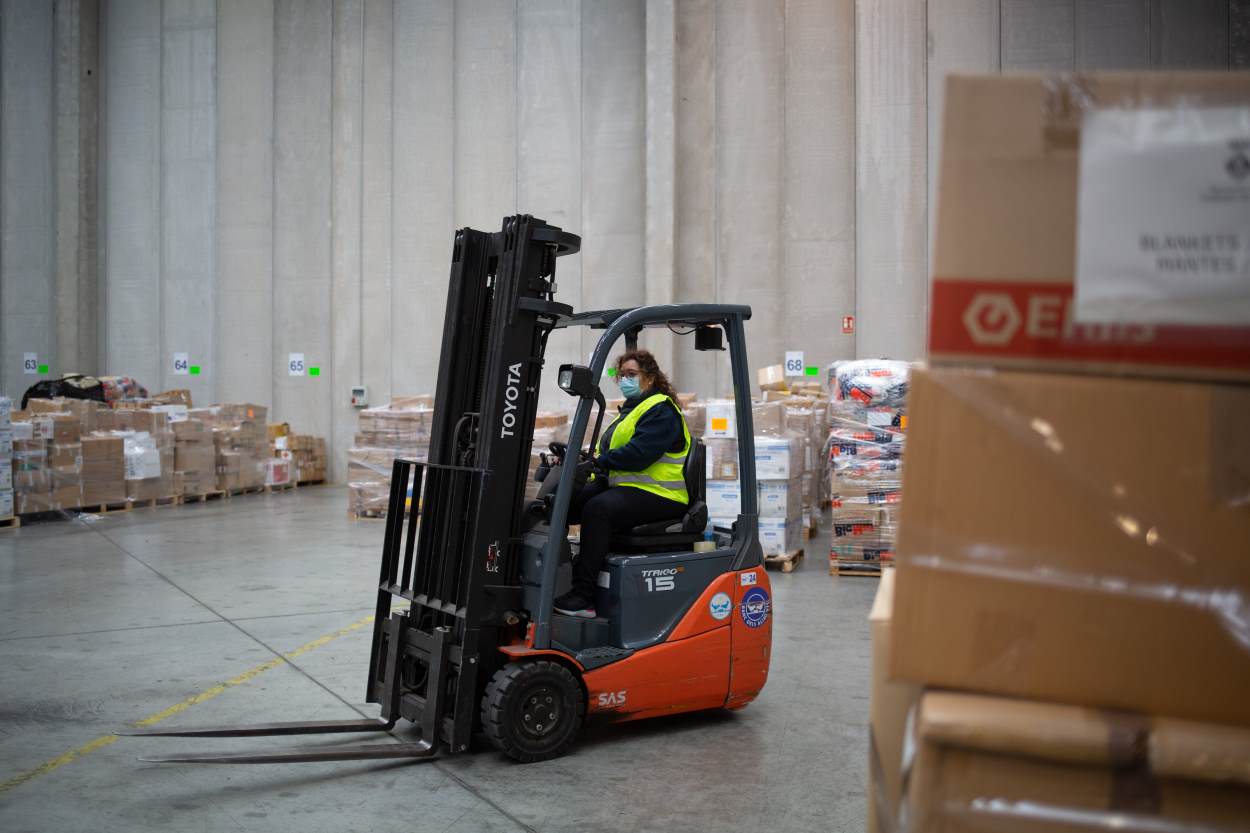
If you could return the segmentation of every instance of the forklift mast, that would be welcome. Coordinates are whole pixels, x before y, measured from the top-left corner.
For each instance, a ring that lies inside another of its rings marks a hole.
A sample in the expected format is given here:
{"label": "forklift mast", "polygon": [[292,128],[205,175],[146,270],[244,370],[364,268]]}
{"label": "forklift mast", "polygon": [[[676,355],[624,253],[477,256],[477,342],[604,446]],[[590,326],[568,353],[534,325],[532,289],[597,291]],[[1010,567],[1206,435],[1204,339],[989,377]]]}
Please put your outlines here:
{"label": "forklift mast", "polygon": [[[554,301],[556,257],[578,251],[581,239],[527,215],[507,217],[500,232],[487,233],[466,228],[456,232],[428,461],[395,460],[373,637],[367,700],[381,704],[384,717],[402,716],[423,726],[425,739],[445,743],[452,752],[468,747],[482,681],[503,661],[497,650],[500,627],[520,620],[519,554],[524,497],[545,347],[550,331],[573,310]],[[411,603],[408,614],[391,611],[396,596]],[[411,496],[413,519],[405,525],[405,506]]]}

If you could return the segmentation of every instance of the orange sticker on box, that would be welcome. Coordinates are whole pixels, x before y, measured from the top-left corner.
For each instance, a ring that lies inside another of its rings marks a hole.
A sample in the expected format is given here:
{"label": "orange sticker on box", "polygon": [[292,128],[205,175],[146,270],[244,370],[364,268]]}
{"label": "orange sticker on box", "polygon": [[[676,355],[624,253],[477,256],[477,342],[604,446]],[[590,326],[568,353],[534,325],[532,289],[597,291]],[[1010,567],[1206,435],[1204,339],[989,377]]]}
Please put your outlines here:
{"label": "orange sticker on box", "polygon": [[906,430],[907,426],[907,417],[904,413],[904,415],[900,415],[900,430]]}
{"label": "orange sticker on box", "polygon": [[714,431],[723,431],[728,430],[728,418],[720,417],[722,418],[713,417],[711,420],[711,426]]}

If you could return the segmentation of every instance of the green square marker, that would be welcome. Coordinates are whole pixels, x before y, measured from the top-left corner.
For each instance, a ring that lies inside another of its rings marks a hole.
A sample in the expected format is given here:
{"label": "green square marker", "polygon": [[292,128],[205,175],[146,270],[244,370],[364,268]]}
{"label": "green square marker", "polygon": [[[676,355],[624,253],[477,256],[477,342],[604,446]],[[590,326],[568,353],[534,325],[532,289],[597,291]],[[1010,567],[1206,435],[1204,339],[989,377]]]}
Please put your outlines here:
{"label": "green square marker", "polygon": [[49,366],[45,364],[38,365],[38,374],[45,374],[49,373]]}
{"label": "green square marker", "polygon": [[320,376],[320,367],[308,367],[308,376]]}
{"label": "green square marker", "polygon": [[201,370],[200,366],[196,366],[192,365],[194,366],[189,366],[188,370],[190,375],[200,375]]}
{"label": "green square marker", "polygon": [[805,368],[805,376],[819,376],[819,368],[815,366],[809,366]]}
{"label": "green square marker", "polygon": [[613,377],[617,374],[615,368],[608,368],[607,370],[607,374],[609,377]]}

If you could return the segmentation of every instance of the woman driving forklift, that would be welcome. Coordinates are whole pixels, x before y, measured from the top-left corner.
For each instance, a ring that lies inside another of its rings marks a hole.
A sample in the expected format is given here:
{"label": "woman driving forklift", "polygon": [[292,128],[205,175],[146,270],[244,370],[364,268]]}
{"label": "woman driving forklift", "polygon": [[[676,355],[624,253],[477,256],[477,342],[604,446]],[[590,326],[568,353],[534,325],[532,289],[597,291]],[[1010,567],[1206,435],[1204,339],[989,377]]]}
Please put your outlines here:
{"label": "woman driving forklift", "polygon": [[570,523],[581,523],[580,553],[574,564],[572,588],[553,601],[556,613],[585,618],[595,618],[595,591],[597,578],[607,556],[612,534],[641,524],[679,518],[685,514],[689,501],[684,479],[684,466],[692,441],[675,391],[650,351],[637,349],[624,352],[615,362],[616,378],[625,401],[618,414],[602,433],[592,465],[597,474],[573,497],[569,512]]}

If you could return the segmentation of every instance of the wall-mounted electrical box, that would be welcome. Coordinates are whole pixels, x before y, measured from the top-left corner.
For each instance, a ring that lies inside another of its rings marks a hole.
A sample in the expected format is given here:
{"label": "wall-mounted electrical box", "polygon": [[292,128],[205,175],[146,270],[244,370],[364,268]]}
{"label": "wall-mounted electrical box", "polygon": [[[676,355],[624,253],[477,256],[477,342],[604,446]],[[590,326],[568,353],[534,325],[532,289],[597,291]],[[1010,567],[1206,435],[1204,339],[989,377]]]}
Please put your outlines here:
{"label": "wall-mounted electrical box", "polygon": [[368,407],[368,395],[366,386],[353,386],[351,389],[351,402],[352,406],[360,408]]}

